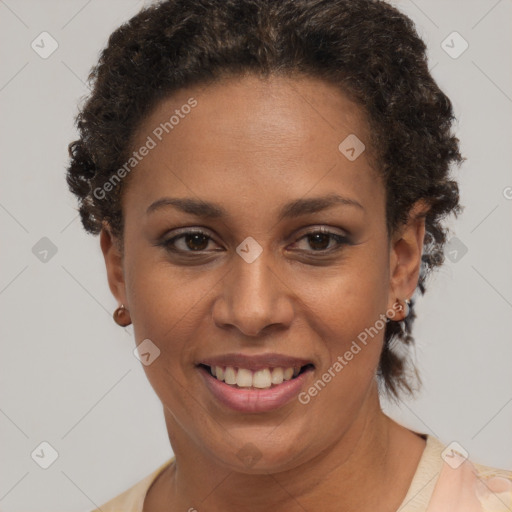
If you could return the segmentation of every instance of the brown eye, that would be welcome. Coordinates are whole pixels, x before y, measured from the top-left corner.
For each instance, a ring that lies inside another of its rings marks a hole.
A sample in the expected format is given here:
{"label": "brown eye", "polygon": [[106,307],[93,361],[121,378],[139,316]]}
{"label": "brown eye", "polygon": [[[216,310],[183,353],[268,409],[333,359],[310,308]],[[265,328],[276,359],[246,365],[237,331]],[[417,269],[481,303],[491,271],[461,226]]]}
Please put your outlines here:
{"label": "brown eye", "polygon": [[349,239],[345,236],[322,229],[314,231],[312,231],[306,234],[295,243],[297,244],[302,240],[306,240],[308,247],[303,250],[307,252],[328,253],[335,251],[343,246],[350,243]]}
{"label": "brown eye", "polygon": [[185,245],[192,250],[205,250],[208,244],[209,237],[202,234],[196,233],[184,235]]}
{"label": "brown eye", "polygon": [[201,231],[187,231],[164,241],[162,244],[168,251],[187,253],[205,251],[212,239],[209,235]]}
{"label": "brown eye", "polygon": [[331,236],[327,234],[323,233],[317,233],[315,234],[306,235],[309,241],[310,246],[314,249],[323,250],[327,249],[331,240]]}

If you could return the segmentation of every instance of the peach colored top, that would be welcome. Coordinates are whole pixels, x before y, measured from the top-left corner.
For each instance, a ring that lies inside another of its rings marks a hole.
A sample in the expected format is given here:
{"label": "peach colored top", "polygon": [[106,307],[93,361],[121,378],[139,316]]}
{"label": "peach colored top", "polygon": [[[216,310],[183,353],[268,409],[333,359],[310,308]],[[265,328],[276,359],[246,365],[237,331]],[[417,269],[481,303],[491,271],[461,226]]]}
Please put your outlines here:
{"label": "peach colored top", "polygon": [[[423,434],[427,442],[408,491],[397,512],[512,512],[512,471],[502,470],[474,463],[456,451],[452,444],[447,447],[434,437]],[[124,492],[92,512],[142,512],[145,495],[157,477],[175,458],[171,458],[146,477]]]}

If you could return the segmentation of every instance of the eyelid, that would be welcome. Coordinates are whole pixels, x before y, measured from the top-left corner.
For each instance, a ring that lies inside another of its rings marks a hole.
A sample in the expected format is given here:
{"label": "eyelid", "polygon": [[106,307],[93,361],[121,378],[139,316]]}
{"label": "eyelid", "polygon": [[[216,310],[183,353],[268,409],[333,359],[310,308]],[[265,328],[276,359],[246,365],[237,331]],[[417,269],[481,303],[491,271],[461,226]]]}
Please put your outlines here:
{"label": "eyelid", "polygon": [[[321,233],[337,235],[347,237],[349,236],[348,232],[344,230],[339,230],[342,232],[334,231],[341,228],[336,228],[324,225],[314,224],[301,229],[307,229],[307,231],[303,233],[303,235],[308,235],[306,234],[321,232]],[[302,230],[298,232],[302,233]]]}
{"label": "eyelid", "polygon": [[180,228],[177,228],[173,230],[172,231],[173,236],[171,238],[184,234],[195,233],[204,234],[208,236],[210,236],[211,231],[206,228],[198,227],[184,227]]}
{"label": "eyelid", "polygon": [[[203,228],[183,227],[172,231],[172,236],[166,236],[162,237],[162,245],[166,246],[170,246],[173,241],[189,234],[198,234],[203,235],[209,239],[209,241],[213,241],[215,244],[219,245],[214,236],[212,236],[210,230]],[[200,251],[197,251],[197,254],[200,254]],[[183,252],[184,251],[176,250],[179,252]],[[189,252],[188,250],[184,252]],[[194,251],[189,251],[192,253]]]}
{"label": "eyelid", "polygon": [[309,254],[316,254],[318,257],[331,255],[337,252],[344,246],[352,244],[348,234],[346,232],[340,233],[324,226],[314,228],[302,233],[291,245],[297,244],[298,243],[309,236],[320,233],[329,236],[334,243],[334,247],[327,249],[315,251],[316,250],[304,250],[298,252]]}

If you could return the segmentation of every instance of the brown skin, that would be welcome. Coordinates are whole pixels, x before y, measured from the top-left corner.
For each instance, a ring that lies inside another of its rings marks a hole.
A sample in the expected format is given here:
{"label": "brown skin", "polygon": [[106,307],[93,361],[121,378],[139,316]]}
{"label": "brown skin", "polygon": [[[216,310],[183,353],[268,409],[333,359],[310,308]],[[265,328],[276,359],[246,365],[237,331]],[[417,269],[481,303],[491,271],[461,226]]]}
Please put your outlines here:
{"label": "brown skin", "polygon": [[[338,144],[353,132],[364,142],[369,131],[361,109],[331,85],[313,79],[273,77],[269,82],[249,76],[202,88],[185,89],[159,104],[142,124],[133,147],[138,149],[155,128],[193,96],[199,104],[139,163],[126,184],[122,204],[125,222],[123,258],[106,224],[100,236],[112,293],[130,312],[137,344],[148,337],[161,349],[161,356],[143,369],[163,405],[165,419],[176,462],[158,478],[145,499],[144,512],[183,510],[234,511],[395,510],[404,498],[426,443],[422,438],[391,420],[381,412],[375,375],[383,342],[383,328],[307,406],[296,400],[271,413],[239,414],[220,405],[205,387],[195,364],[206,357],[235,352],[254,354],[273,352],[309,359],[315,366],[307,387],[315,383],[366,327],[370,327],[400,299],[410,298],[417,285],[424,234],[424,204],[417,203],[406,226],[388,241],[385,223],[385,188],[371,165],[370,147],[352,163],[338,151]],[[336,192],[359,201],[365,210],[342,205],[278,222],[278,212],[283,204],[296,199],[325,196]],[[224,219],[199,218],[168,206],[146,215],[147,206],[163,196],[199,198],[222,205],[230,214]],[[177,246],[190,254],[197,247],[204,256],[178,256],[155,243],[173,237],[181,227],[201,228],[212,240],[177,240]],[[322,225],[338,235],[347,233],[351,242],[323,257],[318,254],[337,246],[334,239],[317,240],[304,236]],[[250,265],[234,249],[250,235],[264,250]],[[255,465],[248,465],[236,455],[250,442],[262,456]]]}

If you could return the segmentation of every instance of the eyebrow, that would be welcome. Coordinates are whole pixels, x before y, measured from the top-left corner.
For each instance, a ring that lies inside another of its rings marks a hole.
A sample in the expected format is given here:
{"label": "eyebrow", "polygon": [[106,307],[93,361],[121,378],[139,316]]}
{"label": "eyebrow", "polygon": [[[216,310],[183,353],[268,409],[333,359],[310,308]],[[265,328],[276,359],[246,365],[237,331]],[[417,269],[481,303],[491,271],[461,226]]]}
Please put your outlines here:
{"label": "eyebrow", "polygon": [[[366,210],[357,200],[336,194],[329,195],[315,198],[303,198],[295,200],[283,206],[279,214],[279,221],[291,218],[298,217],[302,215],[316,213],[337,205],[352,206],[364,211]],[[228,217],[228,212],[221,205],[205,201],[192,198],[178,198],[164,197],[154,202],[147,208],[146,213],[148,215],[162,208],[171,206],[183,212],[204,218],[223,218]]]}

